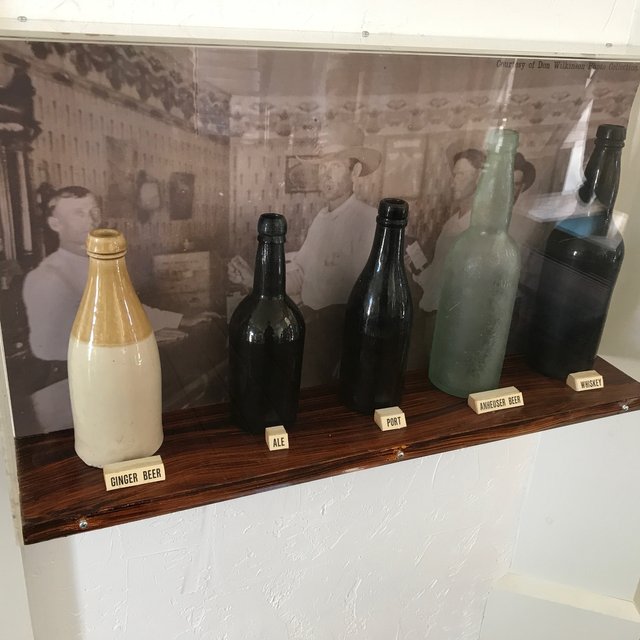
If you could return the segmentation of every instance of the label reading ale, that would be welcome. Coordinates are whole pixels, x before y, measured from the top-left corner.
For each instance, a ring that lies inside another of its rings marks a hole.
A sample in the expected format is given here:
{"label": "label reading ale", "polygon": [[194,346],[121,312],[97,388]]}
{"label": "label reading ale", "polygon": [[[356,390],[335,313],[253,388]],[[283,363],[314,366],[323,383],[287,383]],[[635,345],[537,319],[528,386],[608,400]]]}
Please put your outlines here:
{"label": "label reading ale", "polygon": [[568,375],[566,380],[566,384],[576,391],[584,391],[594,389],[601,389],[604,385],[603,376],[594,370],[586,370],[588,371],[575,372]]}
{"label": "label reading ale", "polygon": [[406,418],[404,412],[397,406],[389,407],[376,409],[374,413],[374,421],[382,431],[393,430],[403,428],[407,426]]}
{"label": "label reading ale", "polygon": [[265,428],[265,437],[268,447],[271,451],[289,448],[288,435],[283,425],[274,426]]}
{"label": "label reading ale", "polygon": [[143,458],[106,465],[103,468],[103,473],[106,489],[108,491],[139,485],[162,481],[166,480],[164,465],[160,456],[150,456],[152,457]]}
{"label": "label reading ale", "polygon": [[512,386],[483,392],[473,393],[468,396],[468,405],[478,414],[517,407],[524,406],[523,395],[517,388]]}

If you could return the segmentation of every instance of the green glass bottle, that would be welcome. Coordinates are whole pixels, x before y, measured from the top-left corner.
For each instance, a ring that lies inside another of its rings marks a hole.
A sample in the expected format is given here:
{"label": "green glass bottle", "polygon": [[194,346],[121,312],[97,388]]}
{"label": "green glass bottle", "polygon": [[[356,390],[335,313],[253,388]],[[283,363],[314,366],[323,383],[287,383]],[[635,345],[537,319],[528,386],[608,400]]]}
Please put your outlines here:
{"label": "green glass bottle", "polygon": [[513,165],[518,143],[518,133],[510,130],[496,129],[490,131],[487,140],[487,155],[475,195],[471,215],[470,227],[456,239],[446,259],[430,358],[429,375],[431,382],[439,389],[454,396],[465,397],[469,394],[498,387],[502,369],[519,276],[520,264],[519,249],[507,232],[513,204]]}

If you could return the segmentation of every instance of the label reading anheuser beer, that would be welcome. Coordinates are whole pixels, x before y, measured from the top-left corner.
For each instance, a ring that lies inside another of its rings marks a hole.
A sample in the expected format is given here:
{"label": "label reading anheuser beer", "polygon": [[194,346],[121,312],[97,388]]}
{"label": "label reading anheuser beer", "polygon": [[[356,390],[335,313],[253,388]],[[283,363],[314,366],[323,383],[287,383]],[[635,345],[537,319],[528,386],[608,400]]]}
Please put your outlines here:
{"label": "label reading anheuser beer", "polygon": [[468,405],[478,414],[523,406],[524,404],[522,393],[514,386],[470,394],[468,397]]}
{"label": "label reading anheuser beer", "polygon": [[566,380],[566,384],[576,391],[583,391],[595,389],[600,389],[604,387],[603,376],[594,370],[586,370],[588,371],[575,372],[568,375]]}
{"label": "label reading anheuser beer", "polygon": [[108,491],[139,485],[162,481],[166,479],[165,471],[161,456],[150,456],[152,457],[143,458],[106,465],[103,468],[103,473],[106,489]]}

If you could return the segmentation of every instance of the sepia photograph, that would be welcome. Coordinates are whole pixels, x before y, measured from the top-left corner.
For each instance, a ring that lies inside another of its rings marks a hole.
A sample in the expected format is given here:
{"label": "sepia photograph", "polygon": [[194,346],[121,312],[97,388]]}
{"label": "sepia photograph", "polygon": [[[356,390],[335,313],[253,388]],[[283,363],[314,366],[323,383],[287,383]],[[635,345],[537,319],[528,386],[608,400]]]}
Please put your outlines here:
{"label": "sepia photograph", "polygon": [[301,310],[307,327],[302,378],[303,387],[332,382],[338,373],[345,304],[371,250],[378,203],[382,197],[404,198],[409,204],[406,258],[415,313],[408,368],[426,368],[434,316],[437,311],[444,259],[455,238],[470,225],[473,198],[484,164],[487,131],[497,126],[515,130],[520,136],[514,167],[514,206],[509,232],[521,249],[522,271],[509,348],[517,350],[538,276],[535,256],[550,222],[569,215],[598,124],[626,124],[640,78],[640,65],[545,62],[530,60],[516,67],[510,59],[209,48],[13,41],[0,43],[0,318],[17,437],[71,427],[66,355],[70,331],[87,279],[86,235],[97,226],[121,230],[128,242],[127,267],[153,328],[160,351],[163,405],[165,411],[228,400],[228,322],[235,308],[252,288],[258,217],[267,211],[283,214],[287,221],[286,264],[287,292]]}

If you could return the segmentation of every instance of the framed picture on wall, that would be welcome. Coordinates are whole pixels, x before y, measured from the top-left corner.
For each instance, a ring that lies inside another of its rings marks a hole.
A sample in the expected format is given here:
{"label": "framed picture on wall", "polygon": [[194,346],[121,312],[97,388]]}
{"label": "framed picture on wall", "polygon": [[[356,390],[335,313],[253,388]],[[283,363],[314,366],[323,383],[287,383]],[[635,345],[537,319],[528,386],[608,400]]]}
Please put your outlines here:
{"label": "framed picture on wall", "polygon": [[317,156],[309,155],[296,156],[296,155],[286,156],[285,171],[285,193],[307,193],[319,191],[319,185]]}

